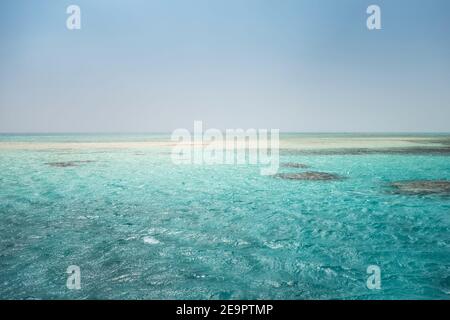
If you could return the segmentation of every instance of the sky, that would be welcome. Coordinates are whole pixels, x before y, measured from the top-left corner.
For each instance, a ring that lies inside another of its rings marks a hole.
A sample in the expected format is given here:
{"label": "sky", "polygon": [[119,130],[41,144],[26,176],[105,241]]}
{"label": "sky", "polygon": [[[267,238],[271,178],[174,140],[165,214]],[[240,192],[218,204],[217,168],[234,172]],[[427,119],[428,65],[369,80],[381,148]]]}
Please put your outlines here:
{"label": "sky", "polygon": [[[205,128],[231,129],[235,128],[277,129],[288,132],[450,132],[450,1],[446,0],[340,0],[95,0],[35,0],[3,0],[0,4],[0,132],[171,132],[178,128],[192,129],[194,120],[202,120]],[[81,8],[81,30],[66,29],[66,8],[73,3]],[[381,30],[367,30],[367,6],[375,4],[381,8]]]}

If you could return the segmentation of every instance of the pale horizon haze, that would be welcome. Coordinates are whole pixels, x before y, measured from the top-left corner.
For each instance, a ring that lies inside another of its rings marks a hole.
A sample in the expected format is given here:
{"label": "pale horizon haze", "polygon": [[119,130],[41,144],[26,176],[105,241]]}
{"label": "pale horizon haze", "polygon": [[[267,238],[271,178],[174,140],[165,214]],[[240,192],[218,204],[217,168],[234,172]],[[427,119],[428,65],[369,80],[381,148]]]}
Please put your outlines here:
{"label": "pale horizon haze", "polygon": [[[203,121],[205,128],[256,128],[279,129],[283,132],[450,132],[450,2],[445,0],[418,1],[312,0],[253,0],[241,1],[235,0],[107,1],[103,0],[39,1],[8,0],[1,3],[0,18],[0,133],[125,132],[170,132],[178,128],[192,129],[195,119]],[[366,28],[367,7],[372,4],[380,5],[382,29],[370,31]],[[66,29],[66,8],[73,3],[81,8],[81,30]]]}

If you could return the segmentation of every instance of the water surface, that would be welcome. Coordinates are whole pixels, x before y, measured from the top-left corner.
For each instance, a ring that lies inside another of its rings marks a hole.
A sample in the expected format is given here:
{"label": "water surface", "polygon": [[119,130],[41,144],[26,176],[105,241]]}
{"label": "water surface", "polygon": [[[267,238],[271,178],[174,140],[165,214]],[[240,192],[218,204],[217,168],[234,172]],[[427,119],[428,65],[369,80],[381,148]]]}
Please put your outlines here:
{"label": "water surface", "polygon": [[[40,299],[377,299],[450,299],[450,197],[443,195],[404,195],[391,192],[389,183],[406,180],[450,180],[449,135],[376,135],[286,134],[281,137],[281,163],[305,163],[309,168],[280,168],[281,173],[312,171],[332,173],[346,178],[338,181],[300,181],[279,179],[260,175],[259,167],[250,165],[176,166],[170,160],[171,143],[168,135],[0,135],[0,298]],[[81,267],[81,290],[75,291],[66,289],[66,269],[70,264]],[[369,290],[366,286],[368,265],[379,265],[382,273],[382,290]],[[69,162],[74,166],[49,165]]]}

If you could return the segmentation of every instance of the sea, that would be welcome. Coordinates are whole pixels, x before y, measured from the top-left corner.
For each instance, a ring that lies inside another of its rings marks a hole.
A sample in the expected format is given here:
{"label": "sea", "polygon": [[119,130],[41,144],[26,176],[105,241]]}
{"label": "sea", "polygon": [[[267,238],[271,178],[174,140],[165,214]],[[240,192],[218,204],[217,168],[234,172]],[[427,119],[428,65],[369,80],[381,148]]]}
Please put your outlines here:
{"label": "sea", "polygon": [[[272,176],[261,175],[260,166],[253,164],[174,164],[171,158],[172,142],[169,134],[4,134],[0,135],[0,299],[376,299],[450,299],[450,195],[448,189],[433,190],[429,188],[414,190],[398,188],[398,183],[440,181],[445,185],[450,179],[450,134],[375,134],[285,133],[280,135],[279,174]],[[79,266],[79,289],[69,286],[73,276],[70,266]],[[326,173],[336,178],[315,179],[314,173]],[[378,277],[378,286],[373,287],[374,276]],[[379,271],[375,276],[373,266]]]}

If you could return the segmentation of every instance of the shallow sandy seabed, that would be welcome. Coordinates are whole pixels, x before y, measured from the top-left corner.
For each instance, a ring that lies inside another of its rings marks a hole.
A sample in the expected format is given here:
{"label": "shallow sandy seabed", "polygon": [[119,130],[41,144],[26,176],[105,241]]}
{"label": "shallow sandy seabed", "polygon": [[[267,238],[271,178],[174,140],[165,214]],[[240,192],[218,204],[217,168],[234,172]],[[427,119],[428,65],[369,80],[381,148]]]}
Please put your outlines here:
{"label": "shallow sandy seabed", "polygon": [[[306,137],[280,137],[280,148],[304,150],[339,149],[355,149],[359,148],[376,149],[397,148],[444,147],[448,147],[447,143],[448,137],[355,137],[318,137],[314,138]],[[6,141],[0,142],[0,150],[35,150],[58,149],[136,149],[150,148],[172,147],[178,144],[166,139],[165,141],[147,141],[113,142],[16,142]],[[238,143],[237,147],[247,147],[246,145]],[[185,143],[185,145],[196,145],[193,143]],[[270,139],[267,144],[270,148]],[[258,145],[254,142],[249,145]],[[208,145],[206,142],[202,145]]]}

